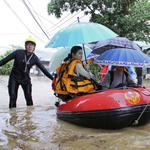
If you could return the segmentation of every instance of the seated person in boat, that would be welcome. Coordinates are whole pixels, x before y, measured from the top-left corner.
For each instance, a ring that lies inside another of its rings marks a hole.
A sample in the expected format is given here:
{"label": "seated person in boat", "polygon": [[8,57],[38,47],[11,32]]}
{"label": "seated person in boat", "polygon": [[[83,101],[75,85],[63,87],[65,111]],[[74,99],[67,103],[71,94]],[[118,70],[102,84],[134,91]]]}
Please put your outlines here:
{"label": "seated person in boat", "polygon": [[72,98],[87,92],[91,91],[95,91],[99,89],[101,89],[101,87],[97,82],[92,79],[89,72],[88,73],[89,67],[90,66],[86,66],[86,70],[85,71],[82,61],[81,63],[82,55],[82,47],[80,46],[73,46],[71,50],[71,53],[68,54],[68,57],[65,58],[63,63],[59,66],[57,70],[56,69],[57,75],[56,80],[54,85],[55,91],[55,95],[61,99],[65,100],[66,99]]}
{"label": "seated person in boat", "polygon": [[[124,71],[125,71],[129,72],[135,83],[139,82],[137,80],[137,75],[135,69],[135,67],[131,66],[126,66],[125,68],[124,66]],[[116,68],[112,66],[111,69],[111,71]]]}
{"label": "seated person in boat", "polygon": [[104,90],[116,88],[118,87],[130,85],[131,86],[135,86],[137,85],[131,76],[129,72],[124,71],[124,67],[122,66],[115,66],[115,69],[113,71],[109,71],[104,78],[103,82],[102,83],[102,90]]}

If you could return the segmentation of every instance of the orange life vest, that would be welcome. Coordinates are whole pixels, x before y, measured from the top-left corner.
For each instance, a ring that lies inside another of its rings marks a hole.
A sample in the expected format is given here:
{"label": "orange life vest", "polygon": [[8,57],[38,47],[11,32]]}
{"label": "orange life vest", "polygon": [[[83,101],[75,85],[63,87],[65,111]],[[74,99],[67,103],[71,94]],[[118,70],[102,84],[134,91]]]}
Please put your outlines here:
{"label": "orange life vest", "polygon": [[86,79],[86,78],[82,76],[78,76],[75,72],[74,70],[76,65],[76,63],[80,63],[83,67],[83,65],[81,61],[77,59],[73,59],[73,60],[66,61],[66,62],[61,64],[59,68],[56,70],[57,74],[55,85],[55,94],[60,94],[65,95],[72,94],[85,93],[89,91],[95,91],[97,88],[93,80]]}

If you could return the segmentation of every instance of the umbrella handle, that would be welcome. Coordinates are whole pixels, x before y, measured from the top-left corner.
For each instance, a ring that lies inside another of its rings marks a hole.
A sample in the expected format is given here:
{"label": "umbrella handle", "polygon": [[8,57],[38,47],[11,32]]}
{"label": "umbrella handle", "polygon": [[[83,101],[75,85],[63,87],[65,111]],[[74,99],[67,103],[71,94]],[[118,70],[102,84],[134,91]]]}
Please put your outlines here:
{"label": "umbrella handle", "polygon": [[83,43],[83,48],[85,59],[86,65],[87,63],[86,56],[84,44]]}

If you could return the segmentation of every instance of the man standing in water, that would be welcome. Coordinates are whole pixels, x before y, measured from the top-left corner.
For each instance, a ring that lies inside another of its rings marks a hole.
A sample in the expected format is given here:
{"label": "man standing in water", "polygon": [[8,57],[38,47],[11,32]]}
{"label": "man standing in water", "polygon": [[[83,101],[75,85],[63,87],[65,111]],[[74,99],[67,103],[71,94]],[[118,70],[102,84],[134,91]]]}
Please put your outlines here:
{"label": "man standing in water", "polygon": [[14,63],[10,74],[9,76],[8,89],[10,100],[9,104],[9,108],[15,108],[16,106],[17,97],[19,85],[21,85],[22,89],[23,89],[26,101],[27,106],[31,106],[33,105],[32,96],[32,87],[31,80],[29,75],[31,67],[34,65],[35,65],[40,68],[43,73],[50,79],[52,80],[53,78],[52,76],[43,65],[37,56],[33,53],[35,49],[36,45],[36,41],[34,39],[30,38],[28,38],[25,42],[25,51],[24,49],[20,49],[16,50],[9,55],[5,58],[0,61],[0,66],[4,65],[5,64],[11,60],[14,59]]}

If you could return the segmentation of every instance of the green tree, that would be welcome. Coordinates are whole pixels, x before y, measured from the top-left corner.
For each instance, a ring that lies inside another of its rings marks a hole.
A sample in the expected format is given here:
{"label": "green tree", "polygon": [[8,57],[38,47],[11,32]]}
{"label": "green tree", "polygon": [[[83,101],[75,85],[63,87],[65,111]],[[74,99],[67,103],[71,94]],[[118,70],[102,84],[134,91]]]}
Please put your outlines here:
{"label": "green tree", "polygon": [[[4,65],[0,67],[0,75],[9,75],[10,72],[14,62],[14,60],[12,60],[10,61]],[[12,50],[5,51],[7,52],[3,55],[0,55],[0,60],[1,60],[7,56],[15,50],[18,49],[22,49],[22,47],[18,46],[10,45],[12,46]]]}
{"label": "green tree", "polygon": [[131,40],[138,40],[148,42],[150,42],[150,35],[149,37],[150,26],[148,22],[150,19],[150,12],[149,7],[150,9],[150,3],[146,0],[51,0],[51,1],[48,5],[47,10],[49,14],[55,14],[56,17],[59,18],[62,16],[63,12],[68,11],[72,13],[80,11],[85,11],[83,12],[87,15],[88,13],[91,17],[90,21],[102,24],[113,30],[115,32],[120,36],[122,37],[126,37]]}

